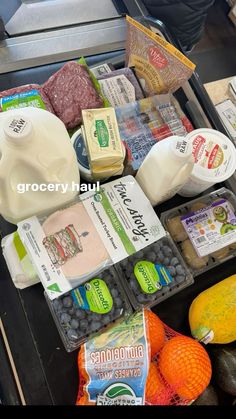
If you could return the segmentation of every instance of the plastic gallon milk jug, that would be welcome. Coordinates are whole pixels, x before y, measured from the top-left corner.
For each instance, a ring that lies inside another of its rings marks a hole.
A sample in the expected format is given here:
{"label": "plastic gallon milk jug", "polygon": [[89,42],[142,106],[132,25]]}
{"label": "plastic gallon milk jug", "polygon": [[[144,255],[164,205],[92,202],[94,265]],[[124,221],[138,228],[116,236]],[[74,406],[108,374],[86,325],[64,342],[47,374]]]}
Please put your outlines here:
{"label": "plastic gallon milk jug", "polygon": [[33,215],[38,215],[57,208],[73,199],[78,192],[80,177],[75,153],[65,126],[61,120],[48,111],[31,107],[6,111],[0,114],[0,213],[6,220],[16,224],[19,221]]}
{"label": "plastic gallon milk jug", "polygon": [[161,141],[154,145],[144,160],[137,173],[136,178],[137,181],[153,206],[171,198],[178,192],[187,181],[193,169],[194,161],[192,154],[191,144],[184,138],[176,136],[172,136]]}

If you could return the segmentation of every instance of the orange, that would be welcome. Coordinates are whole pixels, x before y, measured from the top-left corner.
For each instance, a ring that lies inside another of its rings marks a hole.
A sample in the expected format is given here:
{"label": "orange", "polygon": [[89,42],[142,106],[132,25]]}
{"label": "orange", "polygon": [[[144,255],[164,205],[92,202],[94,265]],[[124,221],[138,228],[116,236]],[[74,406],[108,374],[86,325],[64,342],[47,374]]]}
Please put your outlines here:
{"label": "orange", "polygon": [[167,388],[164,383],[162,378],[159,373],[157,366],[154,362],[151,362],[149,368],[148,374],[146,382],[145,393],[145,400],[148,404],[157,405],[165,405],[169,402],[171,397]]}
{"label": "orange", "polygon": [[152,358],[158,353],[164,344],[165,338],[165,334],[164,327],[162,322],[156,314],[149,310],[145,309],[144,314],[147,332],[147,337],[150,345],[151,357]]}
{"label": "orange", "polygon": [[188,400],[194,400],[203,392],[210,382],[212,372],[210,359],[207,353],[201,344],[191,338],[183,336],[175,336],[166,343],[161,351],[159,359],[159,366],[161,373],[169,384],[172,386],[174,391],[181,397]]}

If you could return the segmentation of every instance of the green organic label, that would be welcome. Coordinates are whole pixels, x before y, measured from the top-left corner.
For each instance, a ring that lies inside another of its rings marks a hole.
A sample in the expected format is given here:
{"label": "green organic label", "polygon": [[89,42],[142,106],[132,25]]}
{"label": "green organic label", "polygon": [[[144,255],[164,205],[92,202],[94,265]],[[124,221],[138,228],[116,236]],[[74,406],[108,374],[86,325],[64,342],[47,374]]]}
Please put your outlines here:
{"label": "green organic label", "polygon": [[145,293],[150,294],[154,293],[162,288],[162,286],[160,282],[161,278],[156,269],[154,264],[150,262],[146,261],[141,261],[135,264],[134,273],[139,283],[141,288]]}
{"label": "green organic label", "polygon": [[60,294],[61,290],[58,285],[59,284],[55,283],[51,285],[46,288],[51,291],[58,292],[59,292]]}
{"label": "green organic label", "polygon": [[113,208],[112,208],[105,192],[101,191],[97,195],[101,196],[100,197],[100,201],[106,213],[109,218],[112,225],[114,229],[119,236],[122,242],[127,253],[128,254],[130,255],[136,252],[136,250],[125,231],[125,230]]}
{"label": "green organic label", "polygon": [[7,96],[1,99],[1,105],[2,111],[7,111],[12,109],[16,109],[24,107],[30,107],[28,106],[36,107],[44,109],[46,109],[45,105],[42,99],[38,90],[34,89],[26,92],[22,92],[11,96]]}
{"label": "green organic label", "polygon": [[26,250],[19,236],[18,232],[15,232],[13,238],[13,242],[17,253],[20,260],[22,260],[27,254]]}
{"label": "green organic label", "polygon": [[100,147],[108,147],[109,145],[109,135],[105,122],[102,120],[96,120],[95,123],[97,137]]}
{"label": "green organic label", "polygon": [[109,290],[105,282],[101,279],[94,279],[81,286],[71,292],[72,297],[78,306],[83,309],[90,310],[90,311],[102,314],[107,313],[112,309],[113,305],[113,300]]}

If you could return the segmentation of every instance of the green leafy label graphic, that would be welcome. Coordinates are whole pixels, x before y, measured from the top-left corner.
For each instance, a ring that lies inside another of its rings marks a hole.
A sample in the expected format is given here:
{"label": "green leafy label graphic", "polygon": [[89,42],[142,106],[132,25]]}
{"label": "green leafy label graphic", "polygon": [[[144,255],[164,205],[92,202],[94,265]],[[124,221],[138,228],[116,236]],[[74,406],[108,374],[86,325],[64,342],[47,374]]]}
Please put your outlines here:
{"label": "green leafy label graphic", "polygon": [[139,283],[141,288],[145,293],[150,294],[154,293],[162,288],[161,282],[161,279],[156,269],[154,264],[152,262],[144,261],[141,261],[137,262],[134,269],[134,273]]}
{"label": "green leafy label graphic", "polygon": [[116,385],[111,388],[106,392],[106,396],[112,399],[117,397],[120,396],[127,395],[132,397],[133,396],[133,392],[130,391],[127,387],[120,385]]}
{"label": "green leafy label graphic", "polygon": [[127,253],[128,254],[130,255],[136,252],[136,250],[125,231],[125,230],[118,217],[116,213],[111,206],[109,201],[105,192],[101,191],[99,194],[102,198],[101,202],[106,213],[109,218],[112,225],[114,229],[119,236],[122,242]]}
{"label": "green leafy label graphic", "polygon": [[98,313],[107,313],[112,309],[113,305],[113,300],[105,281],[104,281],[100,279],[93,279],[85,285],[86,293],[86,298],[91,311]]}
{"label": "green leafy label graphic", "polygon": [[50,290],[50,291],[59,292],[60,294],[61,290],[58,285],[59,284],[55,283],[51,285],[46,288]]}
{"label": "green leafy label graphic", "polygon": [[108,147],[109,145],[109,135],[105,122],[102,120],[97,120],[95,121],[95,125],[97,136],[97,137],[100,147]]}

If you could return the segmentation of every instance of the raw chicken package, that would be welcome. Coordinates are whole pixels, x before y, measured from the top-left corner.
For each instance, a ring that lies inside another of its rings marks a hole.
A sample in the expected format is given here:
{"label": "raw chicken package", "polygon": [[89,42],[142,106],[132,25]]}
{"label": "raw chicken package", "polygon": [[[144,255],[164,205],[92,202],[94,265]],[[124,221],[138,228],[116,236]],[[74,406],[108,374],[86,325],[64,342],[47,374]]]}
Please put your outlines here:
{"label": "raw chicken package", "polygon": [[0,112],[6,111],[8,110],[21,108],[30,106],[45,109],[53,113],[54,113],[51,103],[47,96],[39,84],[29,84],[28,85],[24,85],[0,92]]}
{"label": "raw chicken package", "polygon": [[190,78],[196,66],[176,48],[161,37],[130,17],[126,17],[128,28],[126,46],[126,66],[130,67],[134,66],[136,73],[147,96],[160,93],[175,92],[186,81]]}
{"label": "raw chicken package", "polygon": [[95,88],[88,72],[85,66],[74,62],[68,62],[59,70],[54,74],[43,84],[42,88],[44,92],[48,97],[53,107],[56,114],[64,123],[68,129],[72,129],[80,124],[82,120],[82,115],[81,113],[82,109],[89,109],[103,107],[103,101]]}

